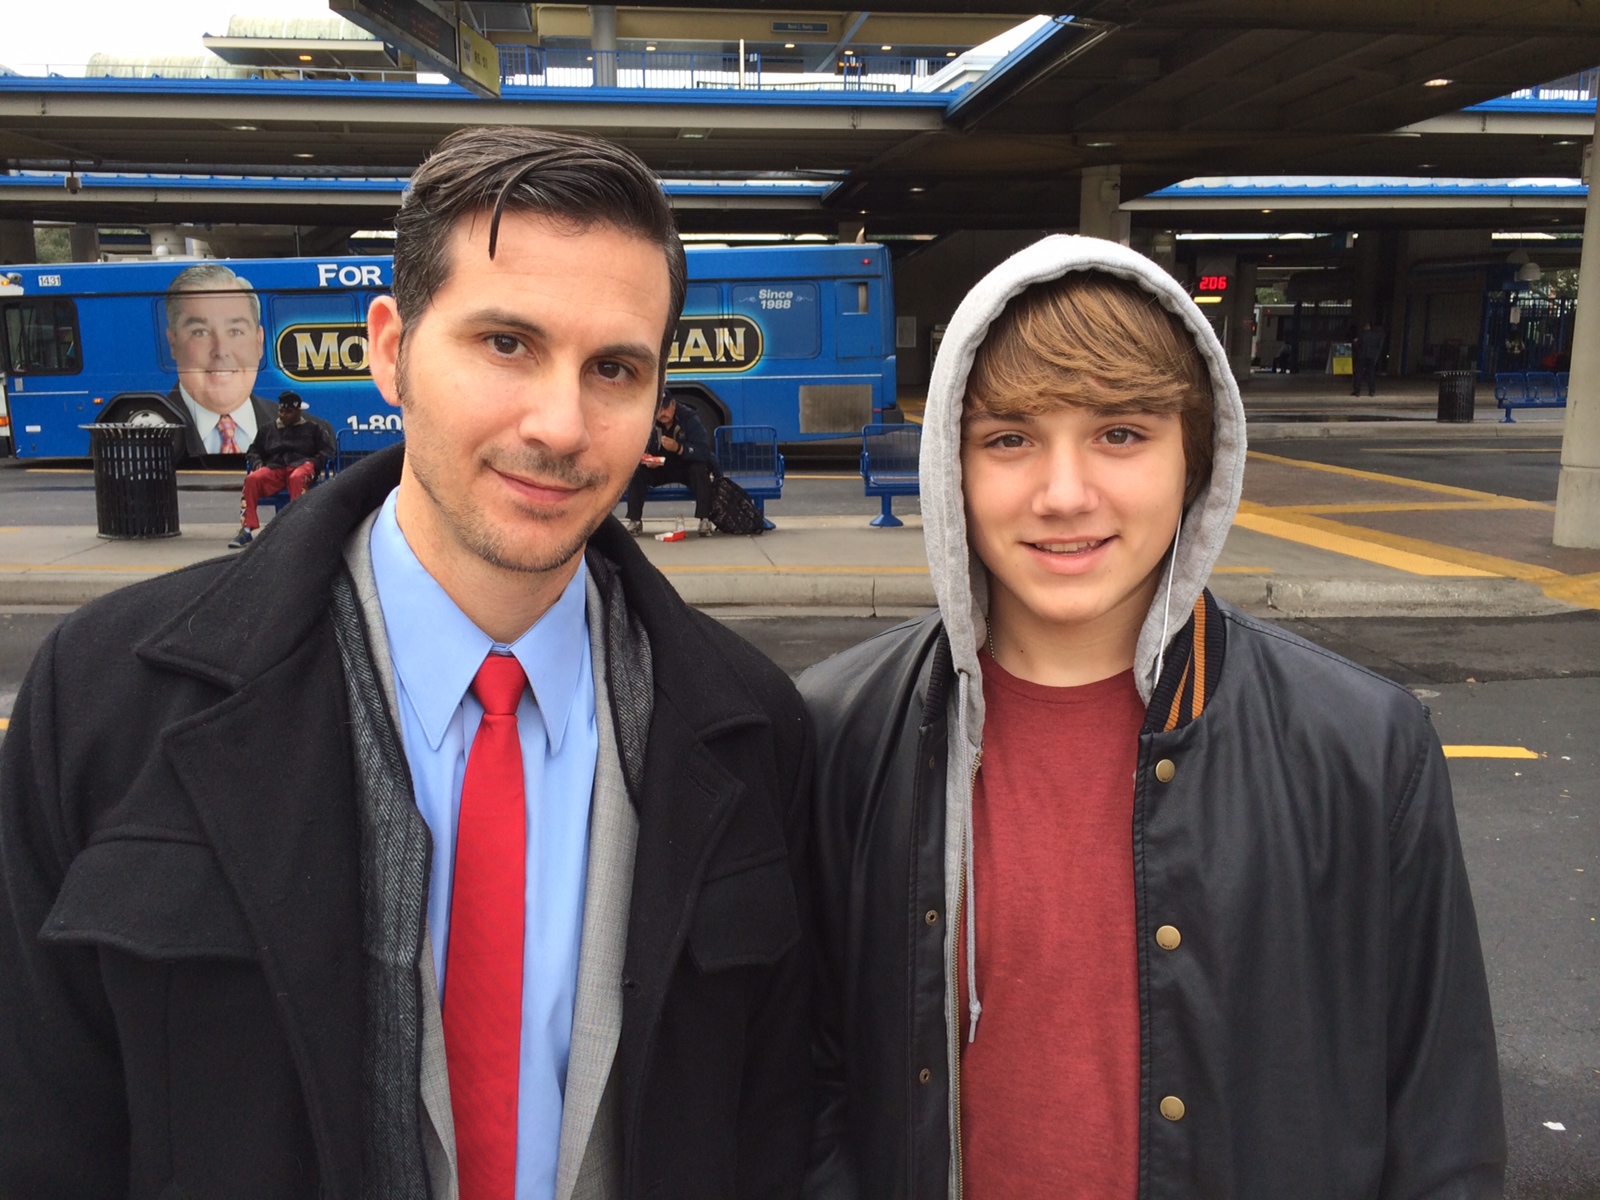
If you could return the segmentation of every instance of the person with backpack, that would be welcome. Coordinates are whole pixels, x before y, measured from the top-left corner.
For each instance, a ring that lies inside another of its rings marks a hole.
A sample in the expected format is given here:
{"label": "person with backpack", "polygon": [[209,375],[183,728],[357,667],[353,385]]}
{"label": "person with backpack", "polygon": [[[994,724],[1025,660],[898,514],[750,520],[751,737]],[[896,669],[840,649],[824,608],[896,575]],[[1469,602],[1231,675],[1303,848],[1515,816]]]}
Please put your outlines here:
{"label": "person with backpack", "polygon": [[652,487],[675,483],[688,485],[694,494],[699,537],[710,536],[714,528],[711,516],[712,484],[717,464],[710,437],[698,415],[689,405],[679,405],[672,392],[662,392],[649,442],[631,479],[627,493],[626,528],[636,536],[643,533],[642,514],[647,492]]}
{"label": "person with backpack", "polygon": [[1499,1196],[1505,1153],[1495,1040],[1480,944],[1442,750],[1423,707],[1406,689],[1219,601],[1205,588],[1240,503],[1246,418],[1223,350],[1200,309],[1162,269],[1130,249],[1097,239],[1054,236],[1013,256],[976,285],[951,319],[930,384],[921,447],[921,502],[937,609],[812,668],[799,682],[817,733],[812,850],[819,1108],[808,1197],[1114,1198],[1212,1196],[1243,1200]]}

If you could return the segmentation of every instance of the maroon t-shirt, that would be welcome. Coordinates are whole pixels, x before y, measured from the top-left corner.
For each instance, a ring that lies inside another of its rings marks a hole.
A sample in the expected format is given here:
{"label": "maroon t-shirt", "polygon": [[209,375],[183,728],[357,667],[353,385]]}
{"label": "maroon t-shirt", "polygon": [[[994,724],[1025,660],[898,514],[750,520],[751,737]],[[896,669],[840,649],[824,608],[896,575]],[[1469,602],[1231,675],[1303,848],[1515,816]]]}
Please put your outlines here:
{"label": "maroon t-shirt", "polygon": [[960,953],[961,1121],[964,1192],[974,1200],[1062,1199],[1131,1200],[1137,1195],[1140,1038],[1132,845],[1133,782],[1144,710],[1130,672],[1081,687],[1051,688],[1017,679],[984,654],[985,748],[975,787],[973,823],[978,992],[983,1008],[975,1042],[968,1044],[964,928]]}

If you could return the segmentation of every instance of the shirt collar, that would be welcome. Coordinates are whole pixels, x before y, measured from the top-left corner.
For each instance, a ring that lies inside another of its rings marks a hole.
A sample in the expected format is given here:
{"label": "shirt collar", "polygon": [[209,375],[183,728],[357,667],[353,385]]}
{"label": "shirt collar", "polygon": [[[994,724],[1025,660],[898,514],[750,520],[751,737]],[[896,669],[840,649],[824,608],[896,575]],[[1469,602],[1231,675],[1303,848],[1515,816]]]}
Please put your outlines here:
{"label": "shirt collar", "polygon": [[528,631],[509,646],[498,645],[471,621],[420,563],[400,530],[395,514],[396,492],[391,492],[372,527],[370,541],[372,565],[396,675],[419,720],[432,750],[437,751],[483,660],[492,650],[509,651],[521,662],[541,714],[551,754],[559,753],[590,650],[586,612],[587,567],[583,562],[559,598]]}
{"label": "shirt collar", "polygon": [[[182,399],[188,408],[200,437],[205,440],[215,429],[221,415],[198,403],[187,391],[180,376],[178,387]],[[253,404],[248,399],[232,413],[237,427],[252,442],[257,429]]]}

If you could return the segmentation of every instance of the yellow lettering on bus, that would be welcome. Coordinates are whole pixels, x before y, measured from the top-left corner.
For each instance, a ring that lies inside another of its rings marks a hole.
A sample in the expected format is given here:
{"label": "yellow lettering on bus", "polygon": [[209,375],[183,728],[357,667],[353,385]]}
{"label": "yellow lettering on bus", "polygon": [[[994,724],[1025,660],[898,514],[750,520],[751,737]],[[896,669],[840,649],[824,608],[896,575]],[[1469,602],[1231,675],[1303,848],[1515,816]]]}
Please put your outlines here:
{"label": "yellow lettering on bus", "polygon": [[295,332],[295,339],[298,373],[326,370],[330,365],[337,368],[341,358],[338,332],[328,331],[320,334],[320,344],[314,343],[312,333]]}
{"label": "yellow lettering on bus", "polygon": [[745,358],[745,328],[741,326],[731,329],[719,326],[716,330],[717,349],[716,354],[716,361],[721,362],[727,361],[727,356],[730,352],[734,362],[743,362]]}
{"label": "yellow lettering on bus", "polygon": [[682,352],[682,361],[687,362],[698,357],[707,362],[715,361],[715,356],[707,341],[704,330],[698,327],[691,327]]}
{"label": "yellow lettering on bus", "polygon": [[368,359],[368,346],[367,337],[360,335],[352,335],[344,340],[339,349],[339,360],[346,369],[354,371],[366,370]]}

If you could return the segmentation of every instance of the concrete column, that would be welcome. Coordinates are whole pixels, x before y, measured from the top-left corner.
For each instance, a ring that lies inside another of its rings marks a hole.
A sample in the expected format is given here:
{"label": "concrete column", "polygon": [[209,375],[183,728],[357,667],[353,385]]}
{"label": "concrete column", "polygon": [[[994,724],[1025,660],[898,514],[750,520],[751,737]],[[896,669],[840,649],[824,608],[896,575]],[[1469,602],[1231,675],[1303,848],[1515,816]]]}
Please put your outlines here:
{"label": "concrete column", "polygon": [[30,264],[38,261],[32,222],[23,220],[0,220],[0,264]]}
{"label": "concrete column", "polygon": [[[1566,413],[1553,538],[1554,545],[1578,548],[1600,548],[1600,179],[1594,178],[1592,157],[1573,340],[1568,406]],[[1596,144],[1600,146],[1600,109],[1596,114]]]}
{"label": "concrete column", "polygon": [[150,225],[148,229],[151,245],[151,254],[156,257],[179,256],[184,255],[187,251],[185,235],[175,227],[168,225]]}
{"label": "concrete column", "polygon": [[1258,265],[1254,262],[1239,262],[1236,268],[1230,300],[1231,314],[1228,351],[1230,363],[1236,381],[1243,387],[1251,378],[1251,352],[1253,340],[1254,306]]}
{"label": "concrete column", "polygon": [[591,48],[594,52],[594,85],[598,87],[616,87],[617,14],[615,5],[592,5],[589,10],[591,21]]}
{"label": "concrete column", "polygon": [[1082,172],[1078,232],[1082,235],[1102,238],[1128,245],[1131,239],[1131,214],[1120,211],[1120,164],[1085,167]]}
{"label": "concrete column", "polygon": [[71,262],[99,262],[100,249],[98,229],[96,225],[79,223],[72,226],[69,232],[69,241]]}

